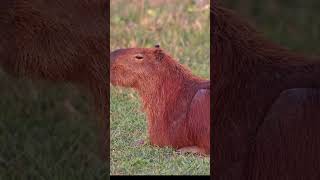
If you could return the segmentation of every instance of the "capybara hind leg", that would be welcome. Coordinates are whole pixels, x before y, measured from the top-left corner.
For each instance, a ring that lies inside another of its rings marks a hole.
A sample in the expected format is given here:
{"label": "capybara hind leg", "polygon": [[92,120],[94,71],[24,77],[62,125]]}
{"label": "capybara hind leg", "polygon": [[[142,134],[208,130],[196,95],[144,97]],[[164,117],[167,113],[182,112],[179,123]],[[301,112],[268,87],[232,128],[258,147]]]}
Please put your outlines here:
{"label": "capybara hind leg", "polygon": [[197,154],[205,154],[205,150],[196,146],[187,146],[189,147],[185,147],[178,149],[178,152],[182,154],[188,153]]}

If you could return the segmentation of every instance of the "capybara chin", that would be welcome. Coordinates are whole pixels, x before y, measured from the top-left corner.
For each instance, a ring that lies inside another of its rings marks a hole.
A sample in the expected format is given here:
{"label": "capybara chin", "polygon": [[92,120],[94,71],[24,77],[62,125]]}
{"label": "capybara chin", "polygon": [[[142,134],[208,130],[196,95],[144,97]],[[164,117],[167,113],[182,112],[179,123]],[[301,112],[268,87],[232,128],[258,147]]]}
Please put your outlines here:
{"label": "capybara chin", "polygon": [[129,87],[135,89],[139,94],[142,99],[144,109],[147,113],[148,131],[151,144],[162,147],[165,146],[173,147],[185,152],[190,152],[204,154],[210,154],[210,81],[202,79],[191,74],[190,70],[180,64],[169,55],[157,46],[154,48],[136,48],[120,49],[113,51],[110,55],[111,64],[110,73],[111,83],[116,86]]}

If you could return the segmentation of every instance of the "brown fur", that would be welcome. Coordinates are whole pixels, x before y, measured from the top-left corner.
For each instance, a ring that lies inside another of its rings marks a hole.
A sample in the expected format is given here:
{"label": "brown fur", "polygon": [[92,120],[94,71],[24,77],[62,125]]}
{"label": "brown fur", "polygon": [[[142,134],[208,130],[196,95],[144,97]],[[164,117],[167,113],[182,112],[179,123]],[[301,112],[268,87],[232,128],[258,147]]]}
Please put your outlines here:
{"label": "brown fur", "polygon": [[249,163],[250,174],[248,174],[249,179],[294,179],[318,179],[320,170],[320,158],[319,154],[320,150],[320,137],[319,133],[320,123],[320,89],[315,89],[299,88],[297,89],[292,89],[282,92],[279,97],[274,103],[268,112],[264,120],[257,133],[255,143],[249,158]]}
{"label": "brown fur", "polygon": [[107,115],[108,109],[107,103],[108,99],[107,87],[108,83],[108,71],[107,62],[109,47],[107,39],[108,30],[107,23],[107,13],[108,3],[104,0],[95,0],[91,1],[83,0],[70,0],[66,1],[62,0],[53,1],[45,0],[6,0],[1,2],[0,17],[0,24],[1,28],[0,35],[0,64],[5,71],[16,76],[23,76],[35,79],[44,79],[56,82],[69,82],[86,88],[91,91],[95,99],[97,111],[101,119],[100,123],[101,131],[101,142],[103,142],[103,150],[104,158],[107,158],[109,140],[107,131],[108,131]]}
{"label": "brown fur", "polygon": [[[191,74],[191,72],[159,48],[130,48],[117,50],[111,53],[111,83],[115,85],[134,88],[139,94],[142,99],[144,109],[147,113],[148,127],[148,131],[151,143],[158,146],[171,146],[175,148],[180,148],[194,146],[200,148],[200,153],[209,153],[210,134],[209,117],[210,98],[209,81],[202,79]],[[191,148],[194,150],[198,148]]]}
{"label": "brown fur", "polygon": [[[268,138],[268,132],[263,130],[264,134],[260,134],[260,129],[265,127],[265,119],[270,108],[275,101],[280,97],[283,91],[293,88],[309,88],[320,87],[319,74],[320,76],[320,63],[313,58],[304,56],[300,54],[292,52],[278,45],[267,40],[250,25],[244,21],[231,11],[218,6],[215,1],[211,1],[211,33],[212,43],[211,48],[212,70],[212,89],[213,107],[212,111],[213,119],[211,124],[212,130],[212,165],[212,179],[262,179],[266,177],[267,168],[272,168],[272,166],[259,169],[254,167],[258,167],[262,163],[262,159],[276,162],[279,160],[271,156],[264,156],[255,150],[257,143],[261,148],[264,142],[259,142],[257,135],[264,138]],[[252,157],[254,152],[259,154],[254,155],[263,157],[253,159]],[[287,171],[289,178],[293,176]],[[299,162],[301,159],[292,158]],[[274,176],[275,180],[280,176]],[[291,170],[298,170],[293,167]],[[259,178],[256,176],[259,171]],[[301,117],[300,121],[305,120]]]}

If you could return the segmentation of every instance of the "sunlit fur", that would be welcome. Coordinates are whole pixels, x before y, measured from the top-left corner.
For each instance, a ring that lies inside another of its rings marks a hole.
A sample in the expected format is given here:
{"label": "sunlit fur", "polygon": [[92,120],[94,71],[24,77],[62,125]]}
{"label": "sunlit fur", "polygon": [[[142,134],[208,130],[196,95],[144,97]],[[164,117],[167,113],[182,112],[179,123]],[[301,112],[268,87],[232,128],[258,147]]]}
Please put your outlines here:
{"label": "sunlit fur", "polygon": [[[142,100],[144,109],[147,114],[148,130],[151,143],[158,146],[170,146],[176,148],[180,148],[190,146],[196,146],[202,149],[202,153],[210,153],[210,128],[209,124],[210,114],[209,110],[210,106],[210,85],[209,81],[202,79],[191,74],[191,71],[183,66],[159,48],[130,48],[117,50],[111,53],[111,80],[112,84],[125,87],[130,87],[136,90],[139,94]],[[134,58],[138,54],[144,55],[142,60]]]}

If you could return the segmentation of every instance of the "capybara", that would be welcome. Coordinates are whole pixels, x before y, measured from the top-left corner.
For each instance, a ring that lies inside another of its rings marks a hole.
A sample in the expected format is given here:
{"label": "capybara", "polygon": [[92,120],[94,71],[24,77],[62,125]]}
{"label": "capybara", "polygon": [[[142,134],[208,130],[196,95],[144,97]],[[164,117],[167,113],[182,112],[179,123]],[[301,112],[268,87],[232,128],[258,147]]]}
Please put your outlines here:
{"label": "capybara", "polygon": [[135,48],[119,49],[111,52],[110,57],[111,62],[110,67],[110,75],[111,83],[116,86],[129,87],[137,91],[143,102],[143,107],[147,114],[148,132],[151,144],[161,147],[166,146],[176,148],[184,152],[189,152],[203,154],[209,154],[210,150],[210,81],[192,75],[190,70],[180,64],[163,50],[158,45],[154,48]]}
{"label": "capybara", "polygon": [[320,137],[319,133],[320,123],[320,89],[296,88],[298,89],[290,89],[282,92],[269,110],[262,125],[257,133],[254,146],[249,157],[249,166],[248,171],[250,168],[248,179],[291,179],[295,180],[302,179],[318,179],[320,174],[320,154]]}
{"label": "capybara", "polygon": [[[211,126],[212,130],[211,177],[216,180],[227,179],[247,180],[264,179],[301,179],[305,177],[309,179],[319,178],[320,166],[314,161],[304,161],[304,156],[312,157],[319,148],[320,127],[317,122],[320,118],[312,118],[312,116],[319,117],[314,109],[305,109],[320,107],[311,103],[305,108],[295,100],[291,102],[296,103],[289,107],[282,106],[291,104],[287,97],[291,90],[295,88],[320,88],[320,59],[293,52],[266,39],[248,23],[238,16],[232,11],[219,6],[216,1],[211,1],[210,19],[211,23],[211,66],[212,94],[213,101]],[[292,121],[287,112],[287,108],[297,111],[298,116]],[[302,90],[294,93],[296,97],[300,96],[308,102],[314,98],[304,98],[305,94]],[[299,126],[312,130],[309,135],[305,130],[299,130]],[[320,162],[319,153],[315,158]],[[273,147],[278,149],[267,152]],[[311,168],[305,172],[305,167]]]}
{"label": "capybara", "polygon": [[88,89],[95,99],[96,109],[100,119],[102,151],[105,160],[107,159],[109,150],[108,125],[108,108],[107,104],[109,97],[107,90],[109,81],[108,76],[109,51],[108,34],[109,32],[107,15],[109,6],[108,0],[94,0],[90,1],[82,0],[57,0],[53,1],[45,0],[5,0],[1,1],[0,18],[0,64],[4,71],[18,77],[28,77],[34,79],[43,79],[55,82],[68,82]]}

